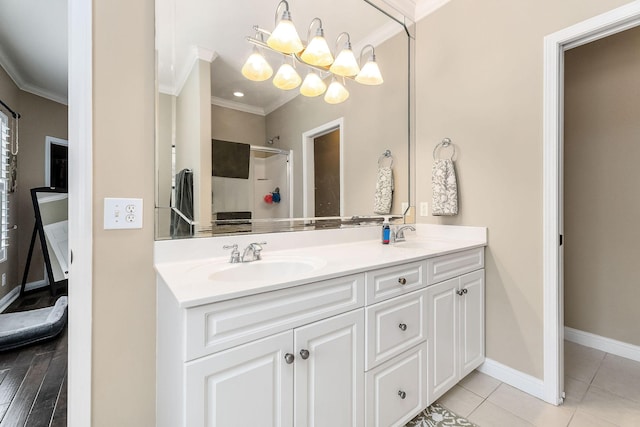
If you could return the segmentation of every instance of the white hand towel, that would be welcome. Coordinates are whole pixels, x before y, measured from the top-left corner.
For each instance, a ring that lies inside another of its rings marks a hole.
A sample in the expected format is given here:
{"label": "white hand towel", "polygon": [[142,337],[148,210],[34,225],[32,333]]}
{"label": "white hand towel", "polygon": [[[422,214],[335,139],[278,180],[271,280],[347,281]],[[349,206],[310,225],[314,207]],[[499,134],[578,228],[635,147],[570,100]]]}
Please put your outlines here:
{"label": "white hand towel", "polygon": [[384,167],[379,167],[377,173],[377,178],[374,202],[374,214],[389,214],[391,210],[394,186],[392,169],[389,165]]}
{"label": "white hand towel", "polygon": [[432,214],[435,216],[449,216],[458,214],[458,205],[457,182],[455,173],[454,162],[450,159],[438,159],[434,161],[432,172]]}

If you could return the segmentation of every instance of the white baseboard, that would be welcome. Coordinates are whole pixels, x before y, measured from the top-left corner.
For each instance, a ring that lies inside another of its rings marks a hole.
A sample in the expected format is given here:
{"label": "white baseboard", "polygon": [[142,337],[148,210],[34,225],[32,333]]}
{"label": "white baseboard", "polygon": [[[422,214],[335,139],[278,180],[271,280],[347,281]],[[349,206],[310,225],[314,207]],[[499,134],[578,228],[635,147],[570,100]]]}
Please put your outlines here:
{"label": "white baseboard", "polygon": [[565,339],[572,342],[596,349],[622,357],[640,362],[640,346],[635,345],[623,342],[567,327],[565,326],[564,331]]}
{"label": "white baseboard", "polygon": [[478,369],[478,371],[493,377],[507,384],[533,396],[542,400],[544,400],[544,384],[542,380],[514,369],[491,359],[487,358],[483,364]]}
{"label": "white baseboard", "polygon": [[20,294],[20,286],[16,286],[0,300],[0,313],[4,312],[19,296]]}

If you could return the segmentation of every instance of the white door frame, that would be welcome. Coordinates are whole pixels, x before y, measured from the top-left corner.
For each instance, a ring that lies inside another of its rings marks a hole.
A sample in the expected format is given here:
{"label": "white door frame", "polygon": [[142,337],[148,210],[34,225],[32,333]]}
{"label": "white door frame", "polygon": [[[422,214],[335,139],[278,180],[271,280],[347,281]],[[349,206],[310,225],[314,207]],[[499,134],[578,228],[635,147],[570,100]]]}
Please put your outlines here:
{"label": "white door frame", "polygon": [[69,187],[69,247],[73,256],[69,277],[68,342],[68,400],[67,421],[69,427],[91,426],[92,400],[92,246],[93,224],[92,187],[93,183],[92,128],[93,107],[92,100],[92,23],[93,15],[92,2],[83,0],[68,0],[68,87]]}
{"label": "white door frame", "polygon": [[344,123],[344,118],[342,117],[310,130],[303,133],[302,137],[303,175],[303,217],[308,218],[315,216],[314,174],[314,152],[313,147],[315,138],[322,136],[339,128],[340,135],[340,145],[339,149],[340,153],[340,217],[344,216]]}
{"label": "white door frame", "polygon": [[562,232],[562,209],[561,190],[563,171],[562,161],[564,112],[563,107],[564,55],[565,51],[625,30],[640,25],[640,0],[638,0],[549,35],[544,40],[544,66],[543,185],[543,236],[544,338],[544,400],[556,405],[562,402],[563,366],[563,331],[564,327],[562,263],[559,237]]}

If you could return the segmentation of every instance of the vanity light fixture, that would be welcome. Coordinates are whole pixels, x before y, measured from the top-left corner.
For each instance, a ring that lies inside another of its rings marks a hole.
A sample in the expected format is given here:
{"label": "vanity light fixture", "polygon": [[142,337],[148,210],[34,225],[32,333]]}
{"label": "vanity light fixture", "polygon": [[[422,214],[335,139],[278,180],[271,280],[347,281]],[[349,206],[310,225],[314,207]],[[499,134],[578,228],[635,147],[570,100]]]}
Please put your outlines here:
{"label": "vanity light fixture", "polygon": [[[297,53],[303,50],[303,46],[291,18],[288,2],[286,0],[282,0],[277,4],[275,15],[276,27],[267,40],[267,45],[276,51],[287,54]],[[285,8],[279,21],[278,20],[278,12],[283,4]]]}
{"label": "vanity light fixture", "polygon": [[324,97],[325,102],[332,104],[338,104],[343,102],[347,100],[349,96],[349,93],[345,86],[338,81],[335,77],[333,77]]}
{"label": "vanity light fixture", "polygon": [[336,50],[337,52],[341,37],[346,36],[347,40],[342,49],[329,69],[334,74],[347,77],[351,77],[356,75],[361,71],[351,48],[350,36],[347,32],[343,32],[336,38]]}
{"label": "vanity light fixture", "polygon": [[334,59],[324,36],[324,32],[320,18],[315,17],[309,26],[307,36],[307,40],[309,40],[314,23],[318,23],[318,27],[316,31],[316,35],[309,42],[300,57],[305,63],[312,65],[323,67],[329,66],[333,63]]}
{"label": "vanity light fixture", "polygon": [[[277,5],[275,15],[276,27],[272,33],[257,26],[253,27],[256,32],[256,37],[247,37],[247,41],[254,45],[254,50],[242,69],[242,74],[247,78],[254,81],[264,81],[272,75],[273,71],[258,48],[277,53],[285,57],[285,61],[273,78],[273,85],[283,90],[291,90],[301,85],[300,92],[304,96],[315,97],[325,93],[324,99],[327,103],[334,104],[344,102],[350,95],[344,84],[345,77],[365,85],[378,85],[384,83],[376,61],[374,45],[368,44],[360,51],[360,65],[353,54],[349,32],[341,32],[336,39],[335,50],[338,54],[334,57],[326,42],[322,20],[317,17],[312,20],[308,28],[307,39],[311,37],[312,31],[315,26],[315,36],[309,41],[305,49],[291,20],[288,1],[282,0]],[[297,62],[310,69],[303,81],[294,68]],[[361,69],[364,54],[367,48],[371,48],[371,54]],[[325,80],[330,76],[332,80],[328,89]],[[292,66],[285,62],[287,57],[291,58]],[[342,77],[341,83],[336,77]],[[264,36],[268,37],[265,43]]]}
{"label": "vanity light fixture", "polygon": [[371,48],[371,55],[368,60],[362,68],[355,78],[356,82],[367,85],[379,85],[383,83],[383,79],[379,68],[376,61],[375,50],[374,46],[368,44],[363,47],[360,54],[360,63],[362,63],[362,56],[366,48]]}
{"label": "vanity light fixture", "polygon": [[300,93],[305,96],[309,97],[313,97],[318,96],[322,94],[327,90],[327,86],[317,73],[312,70],[310,70],[304,80],[300,89]]}

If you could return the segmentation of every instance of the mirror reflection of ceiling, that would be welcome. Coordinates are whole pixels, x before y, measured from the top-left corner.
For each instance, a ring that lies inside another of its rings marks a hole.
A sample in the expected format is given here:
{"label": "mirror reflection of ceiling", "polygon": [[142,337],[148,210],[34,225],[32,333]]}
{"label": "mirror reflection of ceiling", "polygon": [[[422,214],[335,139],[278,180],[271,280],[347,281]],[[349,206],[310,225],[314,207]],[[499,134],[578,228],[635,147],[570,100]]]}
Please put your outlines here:
{"label": "mirror reflection of ceiling", "polygon": [[[158,75],[160,92],[174,94],[178,93],[198,55],[213,58],[211,69],[212,104],[224,106],[263,115],[270,113],[299,94],[298,89],[286,91],[275,88],[270,79],[262,82],[256,82],[245,79],[240,72],[243,64],[250,53],[253,45],[246,41],[246,36],[254,36],[254,24],[271,32],[275,26],[275,12],[279,0],[237,0],[224,2],[216,0],[159,0],[157,6],[158,28],[168,30],[157,33],[158,57]],[[315,16],[321,19],[329,47],[334,51],[336,38],[343,30],[350,34],[354,54],[358,57],[362,47],[369,43],[376,46],[401,30],[399,26],[363,0],[289,0],[289,7],[292,20],[302,40],[306,40],[309,25]],[[283,56],[263,49],[263,54],[275,71],[283,61]],[[307,71],[305,65],[299,65],[297,71],[303,78]],[[233,95],[238,91],[245,94],[241,99]]]}

